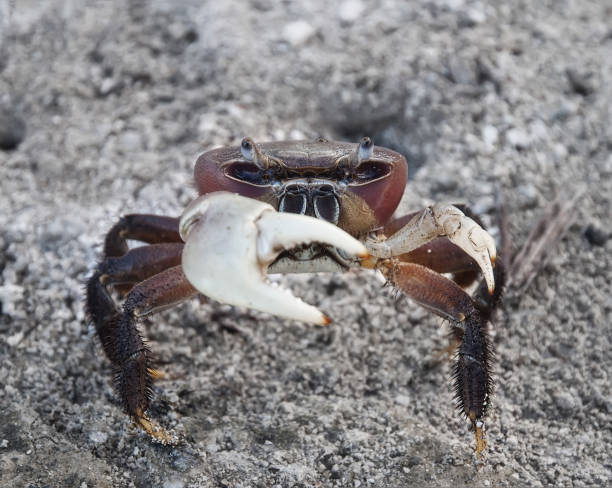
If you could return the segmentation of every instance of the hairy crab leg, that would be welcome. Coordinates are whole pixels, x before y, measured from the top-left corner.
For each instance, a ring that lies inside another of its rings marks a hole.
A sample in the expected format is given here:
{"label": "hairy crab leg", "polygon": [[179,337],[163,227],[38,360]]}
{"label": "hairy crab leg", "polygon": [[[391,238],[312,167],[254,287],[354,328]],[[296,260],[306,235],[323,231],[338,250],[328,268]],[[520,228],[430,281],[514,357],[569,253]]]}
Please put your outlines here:
{"label": "hairy crab leg", "polygon": [[144,430],[154,441],[164,444],[178,444],[178,439],[175,434],[167,431],[156,422],[146,416],[151,395],[152,381],[158,377],[159,373],[155,368],[151,353],[137,326],[138,322],[145,316],[167,308],[188,299],[198,293],[185,277],[180,265],[165,270],[134,286],[127,296],[121,312],[113,316],[101,337],[108,355],[114,366],[115,384],[126,411],[138,426]]}
{"label": "hairy crab leg", "polygon": [[333,224],[313,217],[288,213],[279,213],[269,204],[226,192],[215,192],[198,198],[188,206],[180,220],[180,233],[186,244],[182,256],[183,269],[188,280],[204,295],[224,303],[247,307],[282,317],[322,325],[328,324],[330,319],[314,307],[293,296],[290,292],[274,286],[268,282],[266,276],[268,267],[283,250],[317,241],[341,249],[346,253],[363,258],[368,256],[366,248],[357,240]]}
{"label": "hairy crab leg", "polygon": [[[481,310],[477,303],[457,284],[441,275],[419,264],[390,261],[389,266],[380,268],[386,278],[408,296],[426,308],[451,322],[454,336],[459,343],[453,375],[457,404],[460,409],[471,421],[476,440],[476,454],[480,457],[486,445],[484,419],[493,387],[491,368],[493,352],[486,328],[491,310]],[[495,302],[499,299],[499,293],[495,293]],[[491,307],[496,304],[492,302]]]}
{"label": "hairy crab leg", "polygon": [[[150,352],[137,327],[138,320],[144,316],[188,298],[197,293],[185,278],[180,266],[183,243],[166,243],[137,247],[118,257],[108,257],[100,263],[87,283],[87,310],[94,324],[104,350],[113,365],[115,376],[115,385],[125,409],[137,425],[156,441],[166,444],[174,444],[178,439],[145,415],[148,406],[152,381],[164,377],[163,373],[154,368]],[[122,311],[118,310],[107,289],[108,285],[125,285],[129,287],[135,284],[127,296]]]}
{"label": "hairy crab leg", "polygon": [[110,285],[126,286],[130,288],[136,283],[146,279],[168,268],[180,264],[182,244],[174,243],[156,244],[136,248],[119,257],[108,257],[99,263],[92,276],[88,279],[86,287],[86,308],[95,326],[107,356],[111,357],[112,351],[108,350],[104,338],[108,333],[109,321],[118,313],[117,308],[107,288]]}
{"label": "hairy crab leg", "polygon": [[374,256],[380,258],[388,258],[411,252],[438,237],[445,236],[470,256],[479,265],[491,295],[494,291],[495,286],[493,270],[496,257],[496,248],[493,238],[475,221],[467,216],[460,210],[452,205],[438,203],[424,210],[415,216],[403,227],[390,237],[381,240],[375,237],[370,237],[366,242],[367,250]]}

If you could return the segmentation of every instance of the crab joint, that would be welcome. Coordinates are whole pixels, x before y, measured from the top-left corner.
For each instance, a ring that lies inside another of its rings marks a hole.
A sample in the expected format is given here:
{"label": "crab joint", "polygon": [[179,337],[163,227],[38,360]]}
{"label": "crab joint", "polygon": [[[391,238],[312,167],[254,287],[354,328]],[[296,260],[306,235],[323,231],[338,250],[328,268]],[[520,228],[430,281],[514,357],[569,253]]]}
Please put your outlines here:
{"label": "crab joint", "polygon": [[304,244],[316,242],[336,247],[349,254],[364,258],[368,256],[366,248],[357,240],[331,223],[308,216],[286,213],[279,213],[269,204],[226,192],[216,192],[199,197],[187,207],[180,221],[180,233],[185,243],[182,255],[183,270],[187,278],[196,289],[205,295],[223,303],[246,307],[290,319],[323,325],[330,323],[330,319],[314,307],[303,302],[288,291],[273,285],[266,278],[267,269],[283,250]]}

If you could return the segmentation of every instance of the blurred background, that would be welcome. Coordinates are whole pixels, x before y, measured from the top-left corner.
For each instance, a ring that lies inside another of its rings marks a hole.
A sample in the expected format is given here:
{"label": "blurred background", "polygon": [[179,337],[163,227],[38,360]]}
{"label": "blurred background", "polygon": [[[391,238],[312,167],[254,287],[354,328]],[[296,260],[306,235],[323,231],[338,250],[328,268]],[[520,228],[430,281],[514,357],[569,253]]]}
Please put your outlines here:
{"label": "blurred background", "polygon": [[[0,411],[0,485],[5,486],[378,486],[602,486],[612,481],[610,320],[612,316],[610,238],[612,179],[612,6],[608,0],[579,1],[361,0],[324,1],[0,0]],[[483,467],[475,472],[471,432],[454,411],[449,375],[451,362],[435,357],[446,345],[447,326],[409,301],[396,299],[369,274],[284,277],[294,293],[331,314],[335,325],[323,330],[217,304],[193,302],[154,317],[142,327],[172,379],[157,386],[153,415],[186,436],[185,445],[175,449],[158,447],[130,428],[113,392],[109,368],[83,311],[82,284],[98,258],[103,235],[123,213],[179,214],[195,195],[191,172],[198,153],[251,136],[256,141],[325,138],[357,141],[364,135],[407,156],[411,174],[400,213],[440,201],[469,203],[497,238],[507,233],[506,260],[517,254],[554,199],[567,203],[564,238],[545,242],[535,255],[547,263],[532,273],[529,287],[510,288],[491,332],[498,352],[496,393],[489,421],[489,453]]]}

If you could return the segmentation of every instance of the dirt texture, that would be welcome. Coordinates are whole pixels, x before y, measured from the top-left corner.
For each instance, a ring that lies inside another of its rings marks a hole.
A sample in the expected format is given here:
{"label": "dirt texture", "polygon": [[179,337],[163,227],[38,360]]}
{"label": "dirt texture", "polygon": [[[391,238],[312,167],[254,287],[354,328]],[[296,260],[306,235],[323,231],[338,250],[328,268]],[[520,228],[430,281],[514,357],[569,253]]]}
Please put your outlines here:
{"label": "dirt texture", "polygon": [[[0,0],[0,486],[5,487],[360,487],[610,486],[612,482],[612,243],[610,227],[612,212],[612,6],[608,0],[483,2],[470,0],[297,2],[264,0],[236,1]],[[498,202],[505,207],[512,254],[519,249],[551,200],[577,198],[574,221],[563,238],[541,250],[547,260],[526,290],[509,289],[491,331],[497,351],[495,396],[487,423],[489,445],[484,463],[476,463],[470,425],[455,412],[450,377],[452,362],[435,354],[447,345],[448,325],[407,299],[398,299],[370,273],[282,277],[283,283],[308,302],[315,303],[335,320],[329,328],[318,328],[220,304],[192,301],[148,319],[141,327],[171,379],[157,384],[151,415],[185,437],[180,447],[159,447],[130,425],[112,388],[111,369],[84,311],[83,284],[100,257],[102,237],[120,215],[133,212],[178,215],[196,194],[192,180],[193,161],[205,149],[239,142],[246,134],[258,141],[323,137],[355,141],[364,135],[407,155],[412,174],[399,213],[440,201],[469,203],[499,240]]]}

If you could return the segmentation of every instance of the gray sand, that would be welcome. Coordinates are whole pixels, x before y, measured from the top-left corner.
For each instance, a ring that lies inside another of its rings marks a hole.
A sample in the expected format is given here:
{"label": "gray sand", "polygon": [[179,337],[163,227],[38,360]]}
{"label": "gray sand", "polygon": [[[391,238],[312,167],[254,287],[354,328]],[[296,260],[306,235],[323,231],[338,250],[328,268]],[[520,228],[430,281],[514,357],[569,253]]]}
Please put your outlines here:
{"label": "gray sand", "polygon": [[[364,0],[289,2],[259,0],[227,2],[0,0],[0,145],[19,147],[0,151],[0,485],[10,487],[196,487],[601,486],[612,482],[611,300],[612,91],[612,11],[609,1],[489,2],[454,0],[368,2]],[[448,360],[436,361],[436,351],[446,346],[447,325],[406,299],[398,300],[369,273],[287,277],[282,280],[293,292],[330,313],[335,323],[322,329],[216,303],[190,302],[149,319],[142,327],[172,379],[157,385],[152,415],[186,437],[177,449],[155,445],[131,427],[113,392],[109,366],[83,311],[83,283],[99,257],[101,238],[122,213],[143,212],[177,215],[195,195],[191,168],[198,153],[215,146],[236,143],[247,134],[259,141],[323,136],[356,141],[364,134],[407,155],[412,171],[401,209],[417,209],[436,201],[467,202],[482,215],[494,236],[500,237],[494,202],[503,195],[514,250],[519,249],[549,201],[587,190],[577,204],[577,220],[558,244],[545,250],[550,259],[524,294],[509,290],[491,331],[498,351],[496,395],[488,424],[489,447],[484,465],[476,472],[471,432],[454,410]]]}

